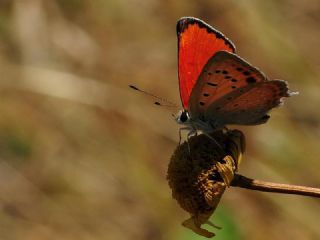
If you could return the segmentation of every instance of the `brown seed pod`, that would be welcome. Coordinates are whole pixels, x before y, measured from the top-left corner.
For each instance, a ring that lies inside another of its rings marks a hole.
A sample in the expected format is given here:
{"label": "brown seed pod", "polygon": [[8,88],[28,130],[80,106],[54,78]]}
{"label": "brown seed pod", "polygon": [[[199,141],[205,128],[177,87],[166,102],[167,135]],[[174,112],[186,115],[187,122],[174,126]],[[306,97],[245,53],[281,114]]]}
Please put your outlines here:
{"label": "brown seed pod", "polygon": [[245,141],[243,133],[238,130],[231,130],[226,132],[218,131],[210,135],[213,139],[203,134],[191,137],[188,142],[185,142],[177,147],[171,158],[168,169],[167,178],[172,191],[173,198],[177,200],[180,206],[191,214],[191,218],[181,223],[186,227],[201,235],[209,238],[214,236],[215,234],[206,230],[201,228],[202,224],[206,223],[212,226],[217,227],[208,220],[215,210],[226,187],[229,186],[233,178],[234,174],[238,169],[240,163],[241,157],[245,147]]}

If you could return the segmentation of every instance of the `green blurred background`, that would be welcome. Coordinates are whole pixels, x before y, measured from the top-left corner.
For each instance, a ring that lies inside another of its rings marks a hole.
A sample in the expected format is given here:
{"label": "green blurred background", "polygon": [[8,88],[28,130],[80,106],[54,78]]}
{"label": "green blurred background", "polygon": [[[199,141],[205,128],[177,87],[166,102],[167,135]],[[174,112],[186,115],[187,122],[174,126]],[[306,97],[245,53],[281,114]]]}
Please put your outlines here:
{"label": "green blurred background", "polygon": [[[174,1],[166,0],[0,0],[0,201],[0,239],[42,239],[96,239],[203,239],[180,225],[188,216],[172,198],[166,179],[167,164],[178,140],[178,128],[169,110],[152,105],[153,100],[130,90],[126,85],[134,84],[180,104],[177,77],[176,21],[183,16],[194,16],[204,20],[224,33],[236,44],[238,54],[265,72],[269,77],[288,80],[292,89],[301,93],[287,100],[284,106],[274,110],[267,125],[241,128],[247,136],[247,150],[240,172],[246,176],[271,181],[320,187],[320,149],[319,145],[320,131],[320,48],[320,0],[271,0],[267,1],[241,0]],[[218,208],[211,220],[224,229],[216,231],[216,239],[262,239],[320,239],[320,200],[304,197],[255,192],[241,189],[231,188],[226,191]]]}

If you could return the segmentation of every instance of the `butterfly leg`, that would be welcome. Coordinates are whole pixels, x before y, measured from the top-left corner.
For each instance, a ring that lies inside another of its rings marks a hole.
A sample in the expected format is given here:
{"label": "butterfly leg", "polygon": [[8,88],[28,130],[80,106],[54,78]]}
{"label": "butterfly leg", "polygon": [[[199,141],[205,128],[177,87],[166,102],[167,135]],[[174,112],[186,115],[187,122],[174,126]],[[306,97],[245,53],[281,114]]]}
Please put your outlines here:
{"label": "butterfly leg", "polygon": [[182,145],[181,144],[181,133],[182,129],[180,127],[179,132],[179,142],[178,146]]}
{"label": "butterfly leg", "polygon": [[193,129],[191,130],[190,130],[187,136],[188,141],[192,136],[197,136],[197,131]]}
{"label": "butterfly leg", "polygon": [[197,130],[195,129],[191,129],[190,131],[190,128],[189,127],[190,132],[189,130],[187,137],[187,141],[188,145],[189,155],[191,153],[190,149],[189,140],[192,136],[197,136]]}

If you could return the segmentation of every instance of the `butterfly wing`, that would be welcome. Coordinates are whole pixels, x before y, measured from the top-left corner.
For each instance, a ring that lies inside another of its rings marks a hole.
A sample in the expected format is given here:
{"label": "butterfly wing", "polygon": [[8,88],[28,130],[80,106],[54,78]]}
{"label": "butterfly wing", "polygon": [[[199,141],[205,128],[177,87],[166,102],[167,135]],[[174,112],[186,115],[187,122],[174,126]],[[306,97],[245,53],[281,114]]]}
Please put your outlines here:
{"label": "butterfly wing", "polygon": [[192,90],[204,66],[211,57],[217,52],[223,50],[231,52],[235,52],[235,48],[232,42],[227,39],[224,35],[204,22],[198,19],[190,17],[184,17],[179,20],[177,24],[178,50],[178,66],[179,84],[181,101],[184,109],[188,109],[189,100]]}
{"label": "butterfly wing", "polygon": [[236,91],[230,93],[208,106],[208,108],[205,113],[204,118],[210,123],[218,127],[222,127],[228,124],[253,125],[263,124],[270,118],[267,114],[271,109],[280,105],[283,97],[289,97],[290,93],[286,82],[282,80],[272,80],[270,81],[264,81],[245,86]]}
{"label": "butterfly wing", "polygon": [[208,62],[205,66],[191,93],[189,113],[193,119],[201,119],[212,124],[212,125],[221,127],[227,124],[235,124],[250,125],[263,123],[267,120],[266,113],[274,107],[280,104],[280,98],[289,96],[287,84],[283,81],[278,80],[268,81],[264,74],[239,57],[235,54],[224,51],[220,51],[215,54]]}
{"label": "butterfly wing", "polygon": [[190,97],[189,108],[189,112],[192,118],[198,118],[204,115],[204,112],[207,111],[208,107],[224,96],[232,92],[242,92],[241,88],[253,83],[266,81],[266,77],[262,72],[255,68],[235,54],[224,51],[219,51],[209,59],[198,79],[196,84],[193,89]]}

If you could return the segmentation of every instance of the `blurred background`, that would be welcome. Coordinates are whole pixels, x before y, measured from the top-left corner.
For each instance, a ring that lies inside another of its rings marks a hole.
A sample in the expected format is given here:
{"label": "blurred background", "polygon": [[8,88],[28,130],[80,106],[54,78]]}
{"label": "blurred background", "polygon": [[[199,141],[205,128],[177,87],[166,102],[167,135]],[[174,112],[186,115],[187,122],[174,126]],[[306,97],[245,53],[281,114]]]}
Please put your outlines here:
{"label": "blurred background", "polygon": [[[172,198],[166,179],[167,164],[178,142],[178,127],[167,109],[153,105],[153,100],[129,89],[127,84],[133,84],[180,104],[177,75],[177,43],[175,29],[176,21],[183,16],[194,16],[204,20],[221,31],[236,44],[239,55],[265,72],[269,77],[288,80],[293,91],[299,91],[300,95],[287,99],[285,105],[272,111],[271,118],[266,125],[240,128],[247,136],[247,149],[240,172],[249,177],[270,181],[320,187],[320,150],[319,146],[320,132],[320,48],[320,0],[293,1],[216,0],[186,1],[154,0],[148,1],[128,0],[0,0],[0,235],[0,239],[63,239],[67,240],[112,239],[204,239],[181,226],[181,222],[189,217]],[[312,198],[250,191],[231,187],[225,193],[211,220],[224,229],[216,231],[216,239],[262,239],[320,239],[320,201]]]}

